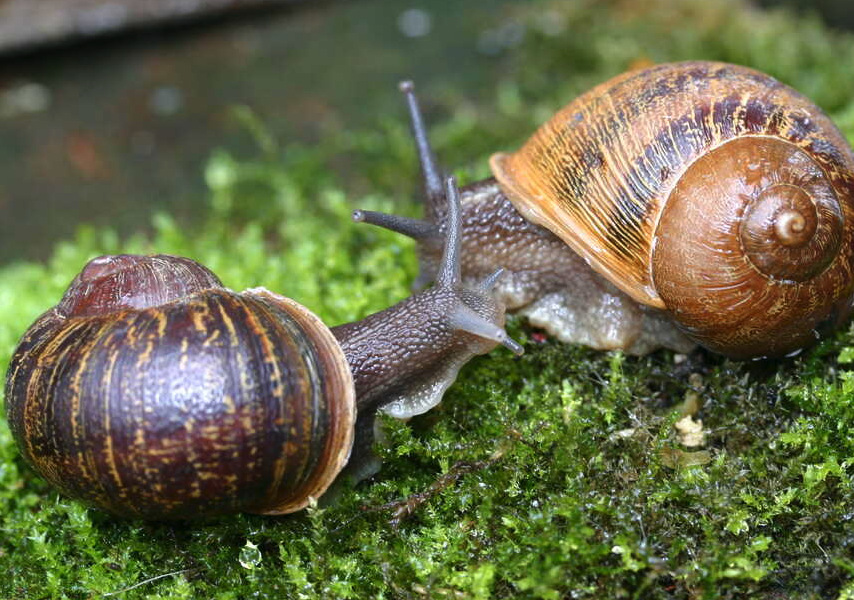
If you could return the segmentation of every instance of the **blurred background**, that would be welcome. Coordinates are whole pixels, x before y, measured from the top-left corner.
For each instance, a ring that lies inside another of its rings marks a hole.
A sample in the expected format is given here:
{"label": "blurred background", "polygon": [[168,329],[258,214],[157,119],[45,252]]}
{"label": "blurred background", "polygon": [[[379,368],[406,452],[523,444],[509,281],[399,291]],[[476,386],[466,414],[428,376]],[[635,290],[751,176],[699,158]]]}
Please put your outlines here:
{"label": "blurred background", "polygon": [[[0,261],[46,258],[57,241],[71,237],[80,223],[111,227],[121,235],[146,230],[155,211],[166,210],[187,228],[200,223],[209,201],[205,173],[209,158],[218,148],[248,158],[261,152],[286,155],[290,143],[309,148],[348,130],[369,130],[388,120],[404,122],[405,114],[395,84],[404,77],[417,81],[429,120],[434,125],[461,103],[473,111],[491,109],[497,102],[512,103],[514,94],[501,86],[509,71],[518,74],[533,53],[529,30],[535,22],[538,35],[573,36],[575,31],[564,5],[592,2],[403,0],[0,0]],[[854,27],[849,0],[802,1],[764,0],[752,7],[767,11],[785,9],[840,29]],[[370,192],[376,182],[359,170],[347,152],[329,157],[328,167],[351,197]],[[650,2],[647,10],[632,1],[600,3],[642,21],[644,10],[668,12],[667,2]],[[639,60],[657,59],[654,51],[631,49]],[[405,171],[405,191],[414,188],[413,171]],[[529,44],[520,56],[516,48]]]}

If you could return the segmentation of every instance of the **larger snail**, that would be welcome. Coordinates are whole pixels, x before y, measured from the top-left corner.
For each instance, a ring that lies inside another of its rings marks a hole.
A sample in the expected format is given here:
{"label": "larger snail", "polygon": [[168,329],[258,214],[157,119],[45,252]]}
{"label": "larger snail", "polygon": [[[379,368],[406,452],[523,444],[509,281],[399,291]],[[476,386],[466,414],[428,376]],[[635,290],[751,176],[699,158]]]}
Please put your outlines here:
{"label": "larger snail", "polygon": [[438,284],[362,321],[330,328],[300,304],[259,287],[238,293],[227,290],[211,271],[190,259],[171,256],[109,256],[92,259],[72,282],[59,304],[45,313],[26,331],[10,363],[5,396],[10,429],[27,463],[63,492],[118,515],[162,519],[245,511],[277,515],[298,510],[324,493],[345,465],[356,475],[370,466],[374,419],[378,409],[403,419],[434,407],[465,361],[502,343],[518,353],[522,350],[502,329],[504,310],[492,295],[500,270],[470,288],[460,285],[459,197],[451,179],[446,190],[450,218]]}
{"label": "larger snail", "polygon": [[[477,278],[501,263],[512,273],[499,285],[504,302],[563,340],[642,353],[661,345],[684,351],[696,343],[738,359],[794,353],[846,319],[851,312],[854,278],[854,156],[847,142],[825,114],[799,93],[764,74],[745,67],[713,62],[683,62],[627,72],[599,85],[562,108],[515,153],[493,155],[490,164],[495,177],[463,187],[464,278]],[[441,203],[441,179],[410,82],[401,86],[406,95],[426,186],[426,222],[376,219],[420,241],[421,284],[435,273],[445,211]]]}

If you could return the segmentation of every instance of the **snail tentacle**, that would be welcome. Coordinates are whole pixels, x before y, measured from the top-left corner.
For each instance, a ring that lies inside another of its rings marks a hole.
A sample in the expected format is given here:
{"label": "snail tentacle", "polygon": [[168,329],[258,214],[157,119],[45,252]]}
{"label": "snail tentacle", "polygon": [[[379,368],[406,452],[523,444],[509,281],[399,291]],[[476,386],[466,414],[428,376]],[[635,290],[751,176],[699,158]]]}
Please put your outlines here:
{"label": "snail tentacle", "polygon": [[421,219],[415,219],[399,215],[359,209],[352,212],[352,221],[359,223],[366,223],[396,232],[409,237],[422,244],[434,247],[438,250],[442,248],[442,236],[440,228],[434,223]]}
{"label": "snail tentacle", "polygon": [[505,330],[485,319],[473,310],[463,304],[459,304],[449,316],[449,322],[455,329],[473,334],[484,339],[491,340],[503,345],[513,352],[517,355],[522,355],[524,352],[524,348],[514,340],[510,338]]}
{"label": "snail tentacle", "polygon": [[503,276],[507,273],[507,269],[503,267],[498,267],[497,269],[488,275],[480,282],[478,288],[485,292],[494,290]]}
{"label": "snail tentacle", "polygon": [[461,280],[461,264],[460,259],[461,241],[461,210],[459,194],[454,177],[448,177],[446,181],[446,194],[448,211],[446,237],[440,269],[436,279],[436,285],[442,287],[454,287],[459,285]]}
{"label": "snail tentacle", "polygon": [[410,118],[410,122],[423,175],[425,193],[430,206],[433,210],[443,208],[445,188],[441,170],[438,165],[427,134],[419,103],[414,91],[414,84],[410,79],[399,83],[399,88],[405,97]]}

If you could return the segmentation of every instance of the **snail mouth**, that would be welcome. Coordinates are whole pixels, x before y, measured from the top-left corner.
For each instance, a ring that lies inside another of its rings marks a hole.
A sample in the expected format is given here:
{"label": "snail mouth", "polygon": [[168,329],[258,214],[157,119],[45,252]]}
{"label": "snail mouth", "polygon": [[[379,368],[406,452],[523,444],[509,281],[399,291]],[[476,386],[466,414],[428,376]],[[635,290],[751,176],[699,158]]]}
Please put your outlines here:
{"label": "snail mouth", "polygon": [[808,182],[801,185],[786,183],[775,183],[766,187],[750,198],[745,198],[745,211],[739,227],[739,235],[745,257],[756,270],[770,279],[802,282],[817,276],[829,266],[837,252],[842,236],[842,215],[833,192],[819,185],[812,185]]}

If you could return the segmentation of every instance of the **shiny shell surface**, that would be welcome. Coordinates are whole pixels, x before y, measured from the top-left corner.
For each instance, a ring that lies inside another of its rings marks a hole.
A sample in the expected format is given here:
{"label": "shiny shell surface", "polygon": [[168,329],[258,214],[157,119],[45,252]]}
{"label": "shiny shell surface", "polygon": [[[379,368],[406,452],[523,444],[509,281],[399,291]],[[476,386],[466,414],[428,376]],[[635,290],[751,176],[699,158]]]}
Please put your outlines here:
{"label": "shiny shell surface", "polygon": [[314,315],[294,302],[261,289],[238,294],[225,289],[209,289],[174,302],[141,310],[126,309],[105,315],[68,318],[50,310],[26,332],[13,358],[6,387],[7,411],[12,431],[24,456],[38,472],[64,492],[120,515],[150,518],[181,518],[241,511],[275,513],[296,511],[324,492],[346,462],[351,448],[355,413],[354,388],[346,360],[330,330]]}
{"label": "shiny shell surface", "polygon": [[[659,65],[645,70],[627,72],[599,85],[561,109],[515,153],[493,155],[492,170],[514,205],[526,218],[553,231],[605,277],[641,303],[661,308],[665,305],[654,284],[651,258],[656,240],[656,231],[667,200],[682,174],[702,156],[736,138],[747,136],[770,136],[792,144],[810,156],[828,176],[839,198],[841,219],[850,221],[854,213],[854,185],[850,174],[854,169],[854,157],[846,140],[826,116],[804,96],[767,75],[745,67],[715,62],[689,62]],[[846,269],[850,271],[852,239],[849,226],[842,240]],[[690,236],[694,223],[682,223],[685,234]]]}

